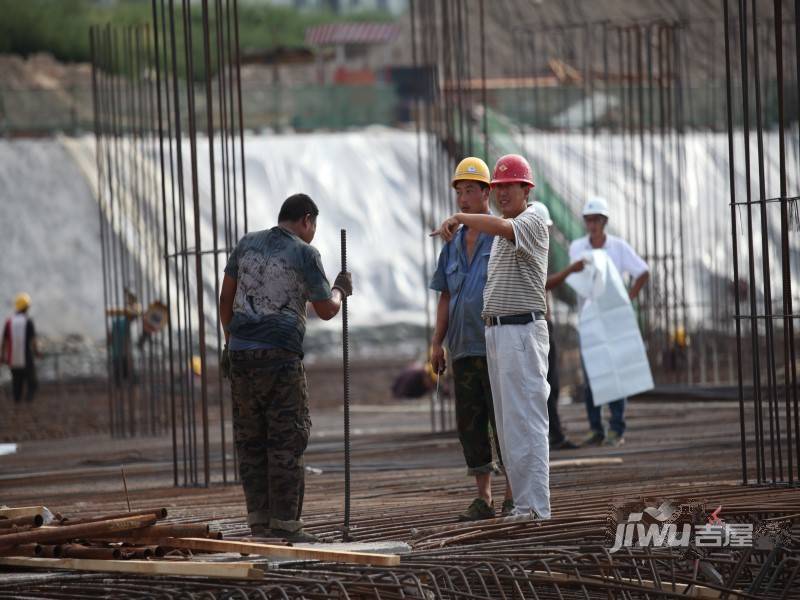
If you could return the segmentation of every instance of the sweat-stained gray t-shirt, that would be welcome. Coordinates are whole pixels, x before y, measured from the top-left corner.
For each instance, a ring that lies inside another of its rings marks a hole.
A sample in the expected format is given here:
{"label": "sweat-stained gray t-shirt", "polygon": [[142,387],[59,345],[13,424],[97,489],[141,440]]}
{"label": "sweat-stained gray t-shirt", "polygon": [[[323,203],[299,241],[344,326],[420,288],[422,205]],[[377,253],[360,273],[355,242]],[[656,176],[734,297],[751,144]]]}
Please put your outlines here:
{"label": "sweat-stained gray t-shirt", "polygon": [[257,342],[269,347],[282,348],[302,356],[306,321],[306,304],[331,298],[331,289],[323,269],[319,252],[292,233],[280,227],[274,227],[268,230],[249,233],[241,239],[232,253],[225,268],[225,274],[238,280],[233,306],[233,317],[229,325],[229,332],[238,340]]}

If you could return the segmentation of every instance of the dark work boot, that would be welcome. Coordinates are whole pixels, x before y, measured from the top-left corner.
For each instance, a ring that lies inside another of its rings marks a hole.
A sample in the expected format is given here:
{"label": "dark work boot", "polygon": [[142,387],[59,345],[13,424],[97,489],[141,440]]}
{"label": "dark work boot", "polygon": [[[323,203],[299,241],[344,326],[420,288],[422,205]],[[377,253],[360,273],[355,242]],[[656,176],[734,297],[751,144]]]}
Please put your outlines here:
{"label": "dark work boot", "polygon": [[459,521],[476,521],[495,517],[494,507],[481,498],[476,498],[473,501],[464,513],[460,514],[458,518]]}
{"label": "dark work boot", "polygon": [[295,531],[291,531],[280,529],[273,529],[267,531],[271,531],[269,537],[275,537],[284,539],[289,542],[294,543],[318,543],[322,541],[316,536],[301,529]]}

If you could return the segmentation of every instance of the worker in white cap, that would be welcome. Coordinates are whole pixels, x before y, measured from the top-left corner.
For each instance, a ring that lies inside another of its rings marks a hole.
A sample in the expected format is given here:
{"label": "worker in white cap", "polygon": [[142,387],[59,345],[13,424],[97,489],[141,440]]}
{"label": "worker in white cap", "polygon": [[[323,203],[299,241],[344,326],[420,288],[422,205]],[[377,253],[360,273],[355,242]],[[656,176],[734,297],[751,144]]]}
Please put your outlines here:
{"label": "worker in white cap", "polygon": [[[622,277],[629,276],[632,282],[629,288],[629,298],[634,301],[649,278],[649,268],[647,264],[624,239],[605,233],[609,217],[608,201],[602,197],[596,196],[589,198],[583,209],[583,218],[588,235],[577,239],[571,243],[569,252],[571,260],[576,261],[592,250],[603,249]],[[609,423],[609,431],[607,436],[602,422],[601,407],[595,406],[590,385],[586,376],[585,401],[588,419],[591,430],[583,442],[583,446],[597,446],[601,445],[618,446],[624,443],[625,424],[624,415],[626,398],[621,398],[609,404],[611,415]]]}

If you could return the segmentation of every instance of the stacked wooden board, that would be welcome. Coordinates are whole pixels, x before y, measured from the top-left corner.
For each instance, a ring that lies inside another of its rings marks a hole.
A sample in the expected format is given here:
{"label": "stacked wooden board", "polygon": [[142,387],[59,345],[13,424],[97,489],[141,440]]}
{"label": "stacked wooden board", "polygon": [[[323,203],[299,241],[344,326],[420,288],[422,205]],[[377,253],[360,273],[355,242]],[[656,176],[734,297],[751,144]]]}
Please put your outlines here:
{"label": "stacked wooden board", "polygon": [[205,553],[231,553],[280,559],[320,561],[382,566],[398,565],[400,556],[326,549],[324,544],[299,548],[277,541],[223,540],[221,532],[212,531],[206,523],[176,523],[162,522],[167,516],[167,510],[162,508],[76,519],[69,519],[40,506],[0,509],[0,565],[11,567],[81,570],[149,574],[202,576],[222,578],[260,579],[264,572],[251,562],[200,561],[194,555]]}

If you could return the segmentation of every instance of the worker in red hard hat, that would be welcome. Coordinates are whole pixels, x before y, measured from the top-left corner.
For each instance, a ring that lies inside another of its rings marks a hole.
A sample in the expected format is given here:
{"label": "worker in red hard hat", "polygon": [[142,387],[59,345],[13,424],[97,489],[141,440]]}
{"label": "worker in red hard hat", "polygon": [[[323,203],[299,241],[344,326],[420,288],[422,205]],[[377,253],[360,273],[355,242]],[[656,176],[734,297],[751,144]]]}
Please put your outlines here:
{"label": "worker in red hard hat", "polygon": [[547,381],[549,338],[545,317],[546,311],[545,289],[547,277],[549,234],[546,222],[529,204],[530,193],[534,186],[531,167],[524,157],[512,154],[501,157],[496,163],[491,182],[496,204],[503,216],[457,213],[446,219],[434,233],[449,242],[462,226],[495,236],[490,253],[482,316],[484,320],[487,357],[499,442],[514,504],[513,515],[532,515],[537,518],[550,519],[548,419],[547,404],[549,385]]}

